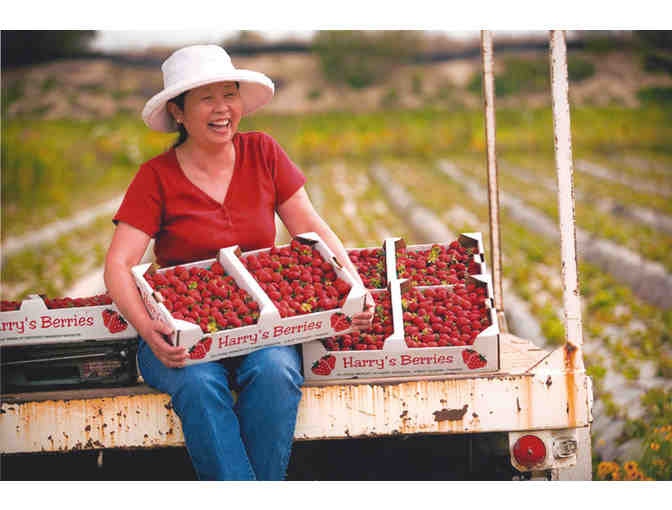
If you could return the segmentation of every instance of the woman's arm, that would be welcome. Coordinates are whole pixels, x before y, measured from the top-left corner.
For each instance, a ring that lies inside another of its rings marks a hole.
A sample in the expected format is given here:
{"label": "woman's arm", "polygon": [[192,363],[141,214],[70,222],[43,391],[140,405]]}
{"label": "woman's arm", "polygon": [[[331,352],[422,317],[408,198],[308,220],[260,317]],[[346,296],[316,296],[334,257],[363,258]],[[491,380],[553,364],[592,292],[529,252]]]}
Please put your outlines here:
{"label": "woman's arm", "polygon": [[132,275],[131,268],[140,261],[146,249],[150,239],[148,235],[140,230],[124,222],[120,222],[116,228],[106,257],[104,279],[108,292],[124,317],[133,325],[140,335],[148,344],[156,356],[168,367],[176,367],[183,366],[187,357],[184,347],[172,347],[162,335],[167,335],[172,332],[169,326],[157,320],[152,320],[145,307]]}
{"label": "woman's arm", "polygon": [[[344,246],[338,237],[321,217],[314,208],[304,187],[302,187],[278,207],[278,213],[291,236],[307,232],[315,232],[321,237],[334,254],[337,259],[358,282],[364,286],[356,268],[350,259]],[[353,325],[365,329],[370,326],[373,314],[368,311],[353,317]]]}
{"label": "woman's arm", "polygon": [[326,223],[319,215],[314,208],[303,186],[282,204],[278,208],[278,214],[287,228],[291,236],[307,232],[316,232],[325,242],[334,254],[339,262],[346,268],[357,281],[363,284],[357,271],[350,259],[345,248],[340,240]]}

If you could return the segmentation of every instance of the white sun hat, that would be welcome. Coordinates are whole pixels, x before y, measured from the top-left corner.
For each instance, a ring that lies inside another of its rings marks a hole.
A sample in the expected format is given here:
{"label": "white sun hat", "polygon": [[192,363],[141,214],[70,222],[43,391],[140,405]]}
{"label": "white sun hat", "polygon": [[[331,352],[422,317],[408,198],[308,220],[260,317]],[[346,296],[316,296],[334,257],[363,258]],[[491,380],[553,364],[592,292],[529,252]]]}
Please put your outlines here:
{"label": "white sun hat", "polygon": [[148,100],[142,112],[142,117],[146,125],[155,131],[168,132],[178,131],[178,127],[166,108],[166,102],[188,90],[207,84],[224,81],[237,81],[240,85],[239,91],[243,104],[243,115],[248,115],[268,103],[274,94],[274,83],[265,75],[255,71],[235,68],[228,54],[222,47],[215,45],[193,45],[176,51],[164,61],[161,67],[163,73],[164,89]]}

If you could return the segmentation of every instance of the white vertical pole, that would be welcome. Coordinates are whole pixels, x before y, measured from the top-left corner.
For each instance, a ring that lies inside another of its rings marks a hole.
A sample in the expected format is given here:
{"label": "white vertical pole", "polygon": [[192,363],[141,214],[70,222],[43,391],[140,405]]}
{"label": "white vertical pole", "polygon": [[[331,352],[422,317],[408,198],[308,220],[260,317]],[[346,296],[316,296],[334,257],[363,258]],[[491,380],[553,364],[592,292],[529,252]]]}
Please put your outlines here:
{"label": "white vertical pole", "polygon": [[490,249],[492,260],[492,269],[494,301],[500,328],[503,332],[508,332],[503,306],[503,300],[501,266],[501,243],[498,186],[498,176],[496,154],[495,98],[494,86],[493,51],[492,35],[490,31],[485,30],[481,32],[481,46],[483,82],[483,91],[485,114],[485,128],[487,152],[488,194],[490,234]]}
{"label": "white vertical pole", "polygon": [[[550,31],[550,53],[552,101],[556,164],[558,180],[558,195],[561,247],[563,294],[563,302],[565,318],[565,333],[566,345],[580,348],[583,342],[580,292],[578,280],[573,179],[570,114],[568,95],[568,81],[566,45],[564,31]],[[576,361],[582,365],[582,355],[576,356]],[[580,368],[575,363],[574,368]]]}

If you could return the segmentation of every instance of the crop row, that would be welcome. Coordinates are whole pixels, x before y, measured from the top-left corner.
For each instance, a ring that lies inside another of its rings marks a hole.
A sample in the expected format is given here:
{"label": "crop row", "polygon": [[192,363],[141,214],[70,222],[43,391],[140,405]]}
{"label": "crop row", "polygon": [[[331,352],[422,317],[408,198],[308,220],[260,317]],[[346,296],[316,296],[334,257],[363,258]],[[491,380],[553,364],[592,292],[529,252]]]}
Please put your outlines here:
{"label": "crop row", "polygon": [[[638,191],[624,185],[595,177],[579,171],[575,167],[574,178],[575,188],[588,196],[610,198],[625,206],[635,206],[648,208],[663,214],[672,215],[672,201],[665,197]],[[555,178],[555,164],[552,153],[527,153],[518,152],[514,153],[508,153],[501,159],[514,166],[519,167],[546,177]],[[668,177],[668,183],[672,178]]]}
{"label": "crop row", "polygon": [[[654,229],[639,222],[595,209],[595,201],[590,201],[590,196],[582,192],[582,188],[577,185],[576,194],[581,197],[576,200],[575,214],[577,226],[596,237],[608,239],[637,253],[647,259],[662,263],[668,272],[672,272],[672,236]],[[517,175],[516,169],[501,164],[499,170],[502,191],[515,195],[525,203],[537,209],[557,223],[558,214],[557,193],[540,184],[540,176],[535,182],[533,176]],[[482,161],[476,162],[468,157],[460,160],[459,169],[478,181],[483,187],[487,186],[487,176]]]}
{"label": "crop row", "polygon": [[20,300],[31,294],[46,294],[51,297],[63,296],[66,290],[78,280],[103,265],[106,252],[112,236],[113,230],[112,216],[108,214],[98,218],[86,226],[74,229],[62,235],[55,240],[40,244],[38,247],[30,246],[3,259],[2,270],[3,299]]}

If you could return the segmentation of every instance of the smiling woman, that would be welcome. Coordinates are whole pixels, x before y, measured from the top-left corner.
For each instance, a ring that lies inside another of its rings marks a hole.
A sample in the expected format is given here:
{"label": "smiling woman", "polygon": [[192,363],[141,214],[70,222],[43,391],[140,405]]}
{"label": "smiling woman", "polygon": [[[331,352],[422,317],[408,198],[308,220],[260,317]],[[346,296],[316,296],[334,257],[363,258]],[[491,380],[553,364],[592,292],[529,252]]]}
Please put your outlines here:
{"label": "smiling woman", "polygon": [[[261,132],[238,133],[240,119],[265,105],[273,97],[274,85],[263,73],[236,69],[222,47],[209,45],[185,47],[171,55],[162,66],[165,88],[150,99],[143,110],[143,120],[152,130],[181,133],[175,146],[143,164],[133,180],[114,219],[117,225],[106,259],[105,280],[110,296],[141,337],[137,360],[145,382],[170,395],[172,403],[181,420],[186,444],[199,479],[283,479],[289,458],[303,378],[296,346],[265,348],[240,357],[185,366],[186,349],[169,344],[163,336],[172,333],[168,326],[149,317],[129,270],[139,262],[151,238],[155,239],[154,249],[158,263],[165,267],[216,257],[220,248],[237,245],[244,251],[270,247],[274,244],[276,212],[292,236],[304,232],[316,232],[357,281],[362,283],[340,240],[316,213],[304,188],[305,176],[273,138]],[[366,312],[353,316],[353,328],[369,328],[373,314]],[[232,389],[239,390],[235,403]]]}

